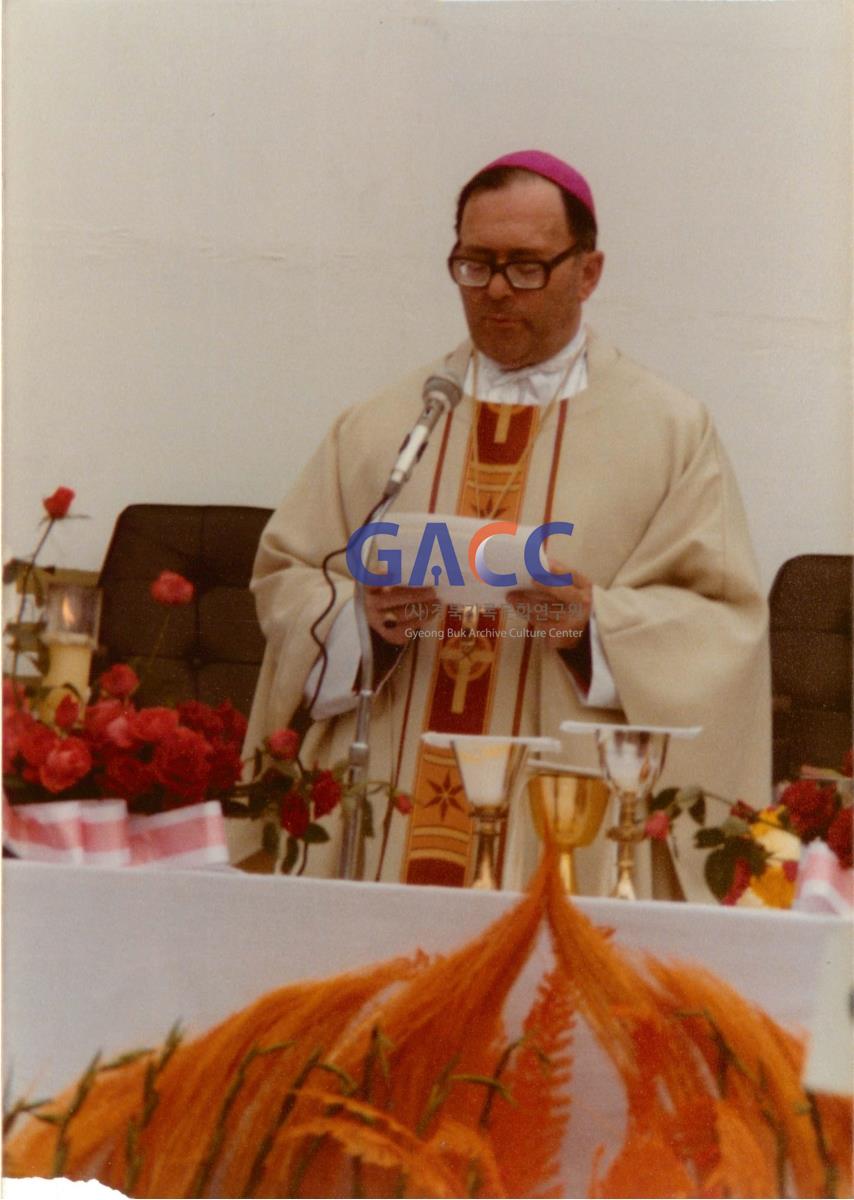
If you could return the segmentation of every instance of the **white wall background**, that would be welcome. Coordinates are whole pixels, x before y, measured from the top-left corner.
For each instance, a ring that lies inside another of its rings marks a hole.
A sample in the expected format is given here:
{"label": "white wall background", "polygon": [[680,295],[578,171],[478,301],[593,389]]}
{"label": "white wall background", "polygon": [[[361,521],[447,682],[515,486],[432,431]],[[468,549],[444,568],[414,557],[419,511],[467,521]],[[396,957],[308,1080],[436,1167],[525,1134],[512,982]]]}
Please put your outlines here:
{"label": "white wall background", "polygon": [[81,568],[99,566],[117,511],[138,500],[274,505],[337,411],[456,343],[465,328],[445,267],[455,191],[477,169],[502,151],[537,145],[570,159],[588,175],[597,198],[607,271],[588,317],[601,333],[705,400],[713,413],[741,480],[766,585],[782,560],[801,552],[850,550],[850,6],[843,0],[697,3],[595,0],[499,3],[365,0],[5,0],[5,553],[25,553],[34,545],[41,498],[63,483],[78,490],[76,509],[92,519],[59,527],[44,560]]}

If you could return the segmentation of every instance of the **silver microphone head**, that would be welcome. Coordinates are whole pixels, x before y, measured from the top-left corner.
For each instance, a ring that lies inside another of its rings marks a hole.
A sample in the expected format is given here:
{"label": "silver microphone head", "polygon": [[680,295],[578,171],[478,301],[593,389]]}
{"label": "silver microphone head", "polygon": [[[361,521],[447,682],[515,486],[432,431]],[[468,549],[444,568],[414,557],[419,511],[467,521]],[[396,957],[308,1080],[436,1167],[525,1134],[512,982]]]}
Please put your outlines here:
{"label": "silver microphone head", "polygon": [[462,382],[454,371],[447,368],[440,373],[430,376],[425,382],[422,392],[422,396],[425,407],[431,404],[439,404],[448,412],[460,402],[462,395]]}

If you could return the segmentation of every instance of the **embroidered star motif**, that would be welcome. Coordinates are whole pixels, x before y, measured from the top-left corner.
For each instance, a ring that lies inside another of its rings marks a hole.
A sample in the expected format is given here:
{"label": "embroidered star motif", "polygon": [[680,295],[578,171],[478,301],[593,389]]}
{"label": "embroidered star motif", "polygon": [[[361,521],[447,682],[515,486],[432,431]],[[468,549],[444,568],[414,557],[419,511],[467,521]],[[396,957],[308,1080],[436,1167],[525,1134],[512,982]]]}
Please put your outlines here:
{"label": "embroidered star motif", "polygon": [[423,808],[438,806],[441,820],[445,820],[449,806],[463,813],[467,812],[464,805],[459,799],[463,793],[463,787],[459,784],[454,784],[451,778],[450,773],[446,771],[444,778],[440,783],[428,779],[428,785],[435,793],[432,798],[423,802]]}

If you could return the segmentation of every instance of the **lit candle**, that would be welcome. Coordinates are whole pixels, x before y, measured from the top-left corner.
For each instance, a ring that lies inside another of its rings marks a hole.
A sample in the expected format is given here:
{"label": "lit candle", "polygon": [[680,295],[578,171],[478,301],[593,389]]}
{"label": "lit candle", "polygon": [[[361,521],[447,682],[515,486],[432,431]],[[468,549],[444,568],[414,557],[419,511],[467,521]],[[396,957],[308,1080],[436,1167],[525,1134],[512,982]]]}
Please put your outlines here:
{"label": "lit candle", "polygon": [[48,689],[39,709],[44,720],[52,720],[58,705],[66,694],[76,696],[85,704],[90,692],[88,683],[92,657],[97,641],[100,616],[101,593],[96,589],[73,585],[51,584],[48,589],[43,640],[49,650],[49,667],[41,685]]}

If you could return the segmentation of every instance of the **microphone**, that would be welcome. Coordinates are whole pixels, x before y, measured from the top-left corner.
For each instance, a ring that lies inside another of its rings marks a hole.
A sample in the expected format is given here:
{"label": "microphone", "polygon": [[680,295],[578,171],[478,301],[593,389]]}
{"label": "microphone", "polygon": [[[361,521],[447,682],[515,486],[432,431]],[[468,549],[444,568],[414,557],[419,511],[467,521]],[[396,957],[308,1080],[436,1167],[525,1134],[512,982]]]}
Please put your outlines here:
{"label": "microphone", "polygon": [[425,382],[422,393],[423,408],[418,420],[401,445],[396,462],[392,470],[383,495],[383,500],[395,497],[409,477],[422,455],[434,428],[442,415],[451,411],[460,401],[462,394],[462,384],[455,373],[447,368],[442,374],[432,375]]}

